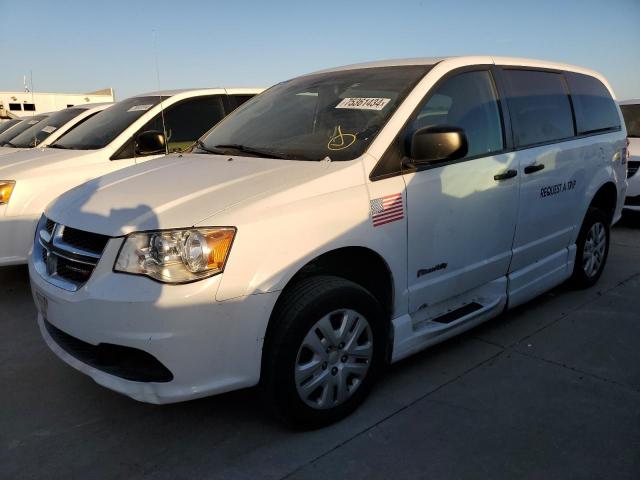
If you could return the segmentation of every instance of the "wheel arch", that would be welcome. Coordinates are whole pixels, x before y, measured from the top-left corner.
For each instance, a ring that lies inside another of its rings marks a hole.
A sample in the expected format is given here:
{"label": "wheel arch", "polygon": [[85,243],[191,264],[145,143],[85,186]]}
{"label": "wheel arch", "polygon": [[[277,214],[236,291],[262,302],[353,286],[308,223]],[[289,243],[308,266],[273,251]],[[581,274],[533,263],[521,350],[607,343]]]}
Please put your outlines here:
{"label": "wheel arch", "polygon": [[271,312],[265,333],[265,343],[263,347],[263,354],[262,365],[264,365],[264,353],[266,344],[276,323],[274,319],[289,290],[301,279],[319,275],[330,275],[340,277],[358,284],[370,292],[380,303],[384,310],[386,318],[391,321],[394,302],[394,282],[393,273],[386,260],[378,253],[368,247],[358,246],[346,246],[325,252],[308,261],[291,276],[280,293]]}
{"label": "wheel arch", "polygon": [[606,213],[610,224],[613,220],[617,204],[618,194],[616,184],[612,181],[608,181],[599,187],[599,188],[593,197],[589,206],[589,208],[600,208]]}

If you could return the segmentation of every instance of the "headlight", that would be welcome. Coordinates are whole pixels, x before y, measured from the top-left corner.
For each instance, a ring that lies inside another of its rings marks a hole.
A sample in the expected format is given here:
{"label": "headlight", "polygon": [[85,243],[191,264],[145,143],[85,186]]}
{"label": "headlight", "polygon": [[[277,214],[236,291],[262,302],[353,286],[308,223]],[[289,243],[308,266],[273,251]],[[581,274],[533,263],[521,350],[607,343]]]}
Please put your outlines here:
{"label": "headlight", "polygon": [[5,180],[0,180],[0,205],[9,203],[10,198],[15,186],[15,181]]}
{"label": "headlight", "polygon": [[167,283],[182,283],[195,281],[214,275],[223,271],[236,232],[235,228],[225,227],[223,228],[204,228],[134,233],[127,236],[114,265],[114,271],[148,276],[156,280]]}

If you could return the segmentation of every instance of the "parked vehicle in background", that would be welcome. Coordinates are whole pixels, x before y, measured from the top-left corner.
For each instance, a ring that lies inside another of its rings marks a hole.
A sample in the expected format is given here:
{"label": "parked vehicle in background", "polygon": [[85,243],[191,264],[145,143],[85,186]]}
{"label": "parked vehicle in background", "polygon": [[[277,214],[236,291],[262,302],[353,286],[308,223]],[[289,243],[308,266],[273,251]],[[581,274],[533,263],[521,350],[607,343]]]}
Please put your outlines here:
{"label": "parked vehicle in background", "polygon": [[49,114],[41,114],[39,115],[35,115],[26,119],[20,120],[12,126],[6,129],[0,133],[0,148],[4,146],[8,143],[13,139],[28,129],[31,128],[49,116]]}
{"label": "parked vehicle in background", "polygon": [[94,103],[72,107],[52,113],[45,119],[33,125],[0,147],[0,156],[26,149],[37,147],[45,147],[55,141],[67,132],[87,120],[94,115],[112,105],[112,103],[106,103],[98,104]]}
{"label": "parked vehicle in background", "polygon": [[620,107],[625,120],[629,144],[629,152],[628,171],[627,175],[628,187],[624,208],[628,210],[640,211],[640,173],[638,173],[640,166],[640,99],[620,101]]}
{"label": "parked vehicle in background", "polygon": [[282,82],[242,106],[204,136],[191,154],[176,155],[95,179],[59,197],[47,207],[38,225],[29,270],[42,336],[58,356],[102,385],[141,401],[166,404],[261,384],[269,402],[287,422],[310,428],[347,416],[364,399],[387,361],[395,362],[525,302],[570,278],[582,288],[596,283],[607,260],[610,225],[619,219],[626,188],[626,132],[607,80],[593,71],[567,65],[513,58],[459,57],[389,61],[342,67]]}
{"label": "parked vehicle in background", "polygon": [[25,263],[31,246],[36,223],[46,205],[63,192],[95,177],[162,156],[169,152],[190,148],[199,137],[248,97],[258,94],[261,89],[230,89],[215,88],[207,89],[167,91],[144,94],[123,100],[98,113],[71,130],[44,149],[23,150],[0,157],[0,266]]}
{"label": "parked vehicle in background", "polygon": [[23,119],[17,118],[18,119],[13,119],[7,120],[3,122],[0,122],[0,134],[15,126],[23,121]]}

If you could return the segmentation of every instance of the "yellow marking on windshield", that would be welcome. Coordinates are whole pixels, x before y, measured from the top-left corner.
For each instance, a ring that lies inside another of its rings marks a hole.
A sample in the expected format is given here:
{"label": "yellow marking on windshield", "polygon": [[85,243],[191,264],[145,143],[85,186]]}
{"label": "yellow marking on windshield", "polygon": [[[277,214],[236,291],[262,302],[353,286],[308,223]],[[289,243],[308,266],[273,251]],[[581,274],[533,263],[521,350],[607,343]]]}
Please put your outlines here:
{"label": "yellow marking on windshield", "polygon": [[356,135],[348,133],[343,133],[340,125],[338,125],[336,134],[328,141],[327,148],[330,150],[340,150],[345,149],[349,147],[355,143],[356,139]]}

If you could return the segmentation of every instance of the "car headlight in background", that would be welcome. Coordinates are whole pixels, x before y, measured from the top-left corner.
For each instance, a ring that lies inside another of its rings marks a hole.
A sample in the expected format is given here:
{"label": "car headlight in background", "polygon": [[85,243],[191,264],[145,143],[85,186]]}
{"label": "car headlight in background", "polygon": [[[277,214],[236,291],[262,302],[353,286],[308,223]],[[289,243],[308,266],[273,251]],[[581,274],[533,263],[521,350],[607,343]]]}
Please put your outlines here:
{"label": "car headlight in background", "polygon": [[6,204],[9,202],[10,198],[15,186],[15,181],[7,180],[0,180],[0,205]]}
{"label": "car headlight in background", "polygon": [[218,228],[200,228],[134,233],[127,236],[120,251],[114,266],[114,271],[148,276],[156,280],[167,283],[184,283],[199,280],[222,272],[225,264],[236,232],[236,228],[226,227]]}

